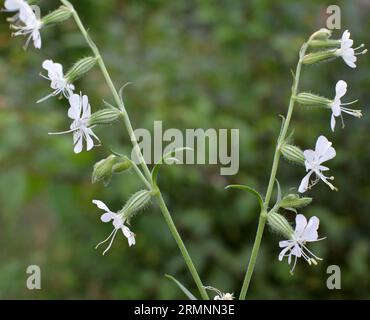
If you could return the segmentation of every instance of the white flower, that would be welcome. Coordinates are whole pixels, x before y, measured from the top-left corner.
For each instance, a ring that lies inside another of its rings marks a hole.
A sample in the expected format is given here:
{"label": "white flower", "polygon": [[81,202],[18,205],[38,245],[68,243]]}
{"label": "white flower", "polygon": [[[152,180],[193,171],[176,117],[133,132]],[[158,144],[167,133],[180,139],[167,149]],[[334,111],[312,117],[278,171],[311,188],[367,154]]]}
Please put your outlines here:
{"label": "white flower", "polygon": [[346,113],[359,118],[363,116],[361,110],[356,110],[343,107],[345,105],[349,105],[354,103],[358,101],[356,99],[355,101],[348,103],[343,103],[341,102],[341,98],[346,94],[347,90],[347,84],[344,80],[339,80],[336,85],[336,94],[334,99],[331,105],[330,106],[332,110],[331,124],[331,128],[333,132],[335,127],[336,122],[335,117],[336,117],[340,116],[342,120],[342,124],[344,128],[344,123],[342,115],[342,112]]}
{"label": "white flower", "polygon": [[118,214],[111,211],[109,209],[102,201],[98,200],[91,201],[100,209],[104,210],[105,212],[101,217],[101,221],[105,223],[112,221],[114,228],[113,232],[104,240],[95,247],[98,248],[102,244],[110,240],[110,242],[108,246],[103,253],[103,255],[109,250],[113,242],[117,232],[121,230],[123,234],[128,240],[129,246],[135,245],[135,235],[128,227],[124,225],[125,221],[122,214]]}
{"label": "white flower", "polygon": [[4,11],[9,12],[16,12],[16,14],[12,17],[7,20],[11,22],[14,23],[24,22],[27,16],[29,11],[32,11],[32,7],[24,0],[5,0],[4,5],[5,8]]}
{"label": "white flower", "polygon": [[234,297],[233,293],[223,293],[218,289],[211,286],[206,286],[205,289],[213,291],[217,293],[217,294],[214,298],[214,300],[233,300],[234,298]]}
{"label": "white flower", "polygon": [[360,52],[356,53],[356,49],[357,50],[365,46],[362,43],[359,47],[355,48],[352,48],[353,42],[353,41],[350,37],[350,32],[347,30],[345,30],[342,35],[342,37],[340,41],[340,48],[334,51],[336,56],[341,56],[347,65],[352,68],[356,68],[356,64],[354,63],[358,60],[357,59],[356,55],[364,54],[368,51],[366,49]]}
{"label": "white flower", "polygon": [[34,46],[35,48],[40,49],[41,47],[41,39],[40,30],[42,27],[42,21],[37,17],[35,13],[30,6],[26,6],[25,9],[20,11],[19,18],[22,25],[11,25],[12,29],[18,30],[12,35],[16,36],[21,35],[29,35],[27,39],[26,43],[24,47],[26,49],[31,39],[33,40]]}
{"label": "white flower", "polygon": [[93,148],[94,144],[93,138],[99,141],[98,137],[94,134],[92,130],[89,126],[89,122],[91,115],[91,108],[86,95],[81,95],[73,94],[69,99],[70,109],[69,107],[68,114],[69,118],[74,120],[70,126],[70,130],[62,132],[56,133],[48,133],[51,134],[63,134],[73,132],[73,136],[74,152],[79,154],[83,148],[83,140],[87,141],[86,142],[86,146],[87,152]]}
{"label": "white flower", "polygon": [[75,89],[74,85],[69,83],[65,77],[63,71],[63,66],[58,63],[54,63],[53,60],[45,60],[41,66],[48,72],[48,77],[41,75],[41,76],[46,79],[51,81],[51,87],[54,91],[47,96],[37,101],[39,103],[47,99],[52,96],[56,96],[62,93],[68,100],[73,94],[73,90]]}
{"label": "white flower", "polygon": [[306,246],[306,242],[313,242],[318,241],[323,239],[318,239],[318,235],[319,219],[315,216],[311,217],[308,222],[306,218],[302,214],[298,214],[295,219],[296,223],[296,227],[294,232],[291,236],[291,239],[282,241],[279,242],[279,247],[283,248],[279,255],[279,260],[282,261],[284,257],[288,256],[288,263],[291,264],[292,260],[292,256],[296,256],[291,270],[291,274],[295,267],[298,258],[303,257],[311,266],[311,262],[316,265],[318,260],[322,260],[322,259],[313,254]]}
{"label": "white flower", "polygon": [[[333,190],[338,190],[327,180],[334,180],[334,177],[327,177],[321,172],[330,170],[325,166],[321,165],[322,163],[331,159],[335,157],[336,155],[335,149],[332,147],[332,143],[328,141],[327,137],[321,136],[317,139],[315,150],[304,150],[306,172],[308,172],[302,180],[298,190],[301,193],[303,193],[309,189],[317,183],[320,179],[324,182]],[[310,177],[314,172],[316,176],[316,179],[310,183]]]}

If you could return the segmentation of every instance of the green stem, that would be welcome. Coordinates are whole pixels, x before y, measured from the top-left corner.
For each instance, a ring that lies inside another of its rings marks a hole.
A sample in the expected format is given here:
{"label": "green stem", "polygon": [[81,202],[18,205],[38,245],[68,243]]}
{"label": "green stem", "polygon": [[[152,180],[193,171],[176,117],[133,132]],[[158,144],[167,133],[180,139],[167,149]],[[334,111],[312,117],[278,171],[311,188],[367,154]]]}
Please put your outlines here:
{"label": "green stem", "polygon": [[285,139],[287,134],[291,118],[293,113],[295,102],[294,98],[297,94],[299,83],[303,58],[307,49],[310,40],[302,45],[300,52],[299,59],[294,77],[294,81],[287,114],[280,133],[275,150],[272,167],[264,203],[264,210],[260,214],[259,221],[250,260],[248,266],[243,283],[239,298],[240,300],[244,300],[246,296],[255,266],[256,261],[262,239],[267,217],[267,212],[269,205],[275,181],[281,154],[280,150],[281,146]]}
{"label": "green stem", "polygon": [[[118,92],[115,87],[108,71],[102,58],[98,48],[88,34],[78,14],[75,10],[70,2],[66,0],[59,0],[71,10],[74,19],[83,36],[93,52],[98,62],[100,68],[110,90],[114,98],[115,102],[122,112],[122,116],[125,127],[130,138],[137,157],[140,161],[140,165],[147,180],[152,182],[151,174],[149,169],[143,158],[141,151],[136,138],[127,112]],[[179,248],[202,297],[204,300],[208,300],[209,298],[195,267],[189,254],[173,221],[170,213],[164,201],[160,191],[158,189],[155,195],[157,197],[162,214]]]}

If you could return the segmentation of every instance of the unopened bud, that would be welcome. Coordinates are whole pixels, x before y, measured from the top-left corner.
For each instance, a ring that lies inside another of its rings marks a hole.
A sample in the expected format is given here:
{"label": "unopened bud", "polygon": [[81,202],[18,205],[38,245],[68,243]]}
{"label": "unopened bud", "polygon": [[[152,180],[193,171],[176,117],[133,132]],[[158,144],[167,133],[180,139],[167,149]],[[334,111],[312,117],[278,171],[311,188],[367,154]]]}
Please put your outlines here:
{"label": "unopened bud", "polygon": [[115,121],[122,115],[121,111],[116,108],[107,108],[99,110],[98,111],[92,114],[89,120],[89,126],[99,125],[110,124]]}
{"label": "unopened bud", "polygon": [[282,235],[288,239],[292,239],[291,238],[294,233],[294,230],[286,219],[286,218],[279,214],[275,212],[270,212],[267,217],[268,224],[269,224],[272,230]]}
{"label": "unopened bud", "polygon": [[124,161],[118,163],[114,165],[113,164],[112,171],[114,173],[121,173],[131,168],[132,164],[132,162],[128,160],[124,160]]}
{"label": "unopened bud", "polygon": [[94,167],[92,175],[92,182],[93,184],[99,181],[103,181],[104,185],[107,186],[110,182],[112,177],[113,171],[112,173],[112,168],[117,162],[117,158],[115,155],[111,155],[106,158],[101,160],[94,165]]}
{"label": "unopened bud", "polygon": [[132,195],[131,197],[124,206],[120,212],[124,214],[122,215],[128,220],[133,217],[135,213],[142,209],[150,202],[151,196],[151,191],[149,190],[141,190]]}
{"label": "unopened bud", "polygon": [[281,152],[285,159],[286,158],[288,160],[297,164],[304,165],[305,161],[305,157],[302,150],[299,147],[285,143],[284,143],[282,147],[281,148]]}
{"label": "unopened bud", "polygon": [[60,6],[58,9],[43,17],[41,21],[43,25],[55,24],[63,22],[71,17],[72,13],[66,6]]}
{"label": "unopened bud", "polygon": [[310,38],[310,40],[326,40],[330,38],[332,33],[332,31],[328,29],[324,28],[321,28],[321,29],[315,32]]}
{"label": "unopened bud", "polygon": [[101,160],[94,165],[92,176],[92,183],[95,183],[99,181],[103,181],[103,182],[106,187],[110,182],[113,174],[121,173],[131,168],[133,162],[123,157],[118,157],[114,155],[111,155],[106,158]]}
{"label": "unopened bud", "polygon": [[279,207],[284,208],[300,208],[306,206],[312,202],[312,198],[308,197],[301,197],[297,194],[289,194],[283,198],[279,203]]}
{"label": "unopened bud", "polygon": [[88,72],[93,68],[97,61],[97,57],[87,57],[81,59],[75,63],[72,67],[66,74],[66,79],[67,79],[69,83],[73,83],[76,80],[81,77]]}
{"label": "unopened bud", "polygon": [[328,60],[329,59],[334,58],[336,57],[335,50],[328,50],[326,51],[322,51],[311,53],[308,54],[303,57],[302,62],[304,64],[312,64]]}
{"label": "unopened bud", "polygon": [[315,106],[327,106],[331,105],[333,101],[327,98],[313,94],[304,92],[300,93],[295,97],[295,99],[296,101],[302,105]]}

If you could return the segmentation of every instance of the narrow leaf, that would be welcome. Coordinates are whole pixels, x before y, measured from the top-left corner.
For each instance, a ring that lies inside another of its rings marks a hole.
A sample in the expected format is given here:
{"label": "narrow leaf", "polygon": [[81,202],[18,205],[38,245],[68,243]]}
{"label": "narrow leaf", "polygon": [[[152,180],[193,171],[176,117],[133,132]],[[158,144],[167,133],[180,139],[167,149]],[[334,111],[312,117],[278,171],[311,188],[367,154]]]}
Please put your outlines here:
{"label": "narrow leaf", "polygon": [[278,188],[277,193],[277,202],[276,200],[277,204],[282,198],[282,196],[280,184],[276,178],[277,190]]}
{"label": "narrow leaf", "polygon": [[197,300],[197,299],[188,289],[172,276],[167,274],[164,276],[172,280],[183,292],[190,300]]}
{"label": "narrow leaf", "polygon": [[229,185],[224,189],[230,189],[230,188],[243,190],[248,192],[251,193],[257,197],[260,207],[261,211],[262,211],[264,207],[263,200],[262,196],[254,189],[248,186],[244,185]]}

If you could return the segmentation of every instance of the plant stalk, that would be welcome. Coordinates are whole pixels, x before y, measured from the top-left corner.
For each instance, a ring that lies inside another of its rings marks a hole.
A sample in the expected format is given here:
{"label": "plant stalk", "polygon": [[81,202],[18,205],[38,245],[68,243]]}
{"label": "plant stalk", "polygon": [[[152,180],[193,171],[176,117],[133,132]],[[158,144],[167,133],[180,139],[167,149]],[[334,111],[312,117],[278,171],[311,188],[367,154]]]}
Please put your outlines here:
{"label": "plant stalk", "polygon": [[[66,0],[59,0],[71,10],[74,19],[83,36],[97,59],[99,66],[116,103],[119,107],[121,111],[124,124],[127,132],[130,137],[131,141],[137,157],[140,161],[140,165],[147,180],[152,182],[151,174],[149,169],[143,158],[141,151],[136,138],[127,112],[123,102],[113,83],[113,82],[102,58],[98,48],[88,34],[79,16],[70,2]],[[164,201],[160,190],[157,188],[154,196],[157,198],[161,212],[177,244],[189,270],[196,284],[200,294],[204,300],[209,300],[209,297],[204,287],[196,269],[190,256],[174,223],[170,213]]]}
{"label": "plant stalk", "polygon": [[301,48],[294,78],[288,110],[279,136],[277,140],[277,144],[275,150],[271,172],[264,202],[264,210],[261,211],[256,234],[249,263],[247,269],[241,290],[239,300],[244,300],[246,297],[254,269],[260,246],[267,218],[267,214],[275,181],[281,154],[280,149],[286,137],[292,115],[294,110],[295,100],[294,98],[297,94],[299,84],[303,58],[310,42],[310,40],[303,44]]}

